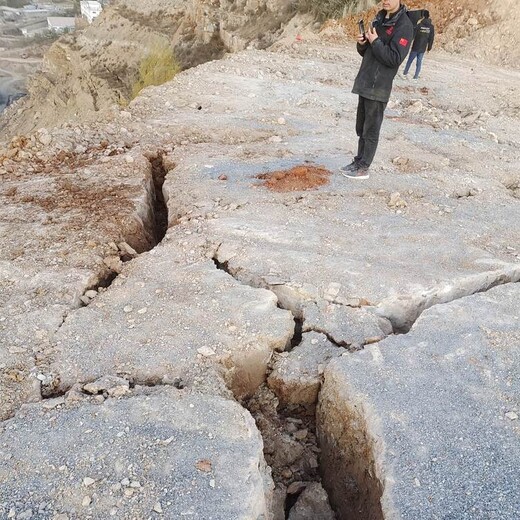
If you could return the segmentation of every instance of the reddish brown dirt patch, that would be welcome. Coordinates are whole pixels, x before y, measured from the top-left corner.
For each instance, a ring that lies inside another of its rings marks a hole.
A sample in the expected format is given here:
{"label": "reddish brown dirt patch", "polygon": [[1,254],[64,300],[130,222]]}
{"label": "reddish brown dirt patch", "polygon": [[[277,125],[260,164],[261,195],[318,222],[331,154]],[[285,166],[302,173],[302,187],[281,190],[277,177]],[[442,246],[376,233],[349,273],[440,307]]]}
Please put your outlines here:
{"label": "reddish brown dirt patch", "polygon": [[281,192],[302,191],[315,189],[323,185],[328,184],[331,172],[323,167],[302,165],[296,166],[288,170],[283,170],[265,173],[255,177],[263,181],[262,185],[273,191]]}

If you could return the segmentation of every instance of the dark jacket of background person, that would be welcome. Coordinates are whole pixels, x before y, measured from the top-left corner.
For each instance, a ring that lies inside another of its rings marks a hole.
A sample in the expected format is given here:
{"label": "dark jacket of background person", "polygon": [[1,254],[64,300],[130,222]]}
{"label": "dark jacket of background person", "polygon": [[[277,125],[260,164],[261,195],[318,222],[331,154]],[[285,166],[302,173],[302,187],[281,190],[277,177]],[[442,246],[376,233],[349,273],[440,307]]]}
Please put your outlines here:
{"label": "dark jacket of background person", "polygon": [[416,28],[415,33],[415,38],[412,47],[412,52],[424,53],[426,50],[430,51],[433,45],[434,41],[434,26],[429,18],[424,18]]}
{"label": "dark jacket of background person", "polygon": [[368,99],[385,103],[388,102],[392,88],[392,84],[399,67],[408,53],[413,37],[413,25],[407,15],[406,6],[402,6],[393,16],[385,20],[386,11],[382,10],[378,13],[373,23],[379,37],[372,44],[358,45],[357,50],[363,58],[362,63],[354,84],[352,92]]}

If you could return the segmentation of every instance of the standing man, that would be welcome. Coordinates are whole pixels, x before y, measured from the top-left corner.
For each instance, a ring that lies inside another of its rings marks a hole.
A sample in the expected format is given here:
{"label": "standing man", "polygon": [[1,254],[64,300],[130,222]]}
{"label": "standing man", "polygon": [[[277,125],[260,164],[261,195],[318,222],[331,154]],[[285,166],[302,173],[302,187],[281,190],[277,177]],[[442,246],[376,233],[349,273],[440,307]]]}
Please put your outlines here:
{"label": "standing man", "polygon": [[365,34],[360,34],[357,39],[357,51],[363,58],[352,92],[359,95],[356,124],[356,132],[359,138],[357,154],[351,164],[340,168],[341,173],[348,178],[359,179],[369,179],[368,171],[376,152],[385,109],[391,93],[393,81],[399,67],[404,60],[409,50],[413,36],[413,25],[407,15],[407,8],[397,0],[383,0],[382,4],[383,8],[378,14]]}
{"label": "standing man", "polygon": [[429,16],[429,11],[425,10],[423,14],[423,18],[416,27],[415,32],[415,36],[410,55],[403,73],[406,77],[414,60],[417,59],[415,74],[413,78],[415,80],[419,79],[422,63],[426,50],[429,52],[432,48],[434,40],[434,27]]}

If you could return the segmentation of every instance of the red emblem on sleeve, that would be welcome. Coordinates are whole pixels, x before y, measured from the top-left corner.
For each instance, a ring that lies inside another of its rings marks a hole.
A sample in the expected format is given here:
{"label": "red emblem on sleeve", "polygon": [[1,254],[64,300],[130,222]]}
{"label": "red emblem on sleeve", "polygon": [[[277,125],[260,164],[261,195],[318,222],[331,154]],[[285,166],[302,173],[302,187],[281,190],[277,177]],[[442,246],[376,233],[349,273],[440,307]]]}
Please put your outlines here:
{"label": "red emblem on sleeve", "polygon": [[388,35],[392,35],[393,31],[394,31],[394,27],[393,26],[389,27],[386,31],[386,32]]}
{"label": "red emblem on sleeve", "polygon": [[404,38],[401,38],[399,42],[400,45],[404,47],[406,47],[408,44],[408,40]]}

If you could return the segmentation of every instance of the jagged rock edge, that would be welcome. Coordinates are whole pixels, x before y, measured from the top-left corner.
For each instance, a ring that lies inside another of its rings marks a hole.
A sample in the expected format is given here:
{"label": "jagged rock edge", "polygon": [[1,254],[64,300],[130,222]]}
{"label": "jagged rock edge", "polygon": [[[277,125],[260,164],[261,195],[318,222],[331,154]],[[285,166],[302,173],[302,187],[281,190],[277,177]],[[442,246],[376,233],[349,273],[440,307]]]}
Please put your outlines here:
{"label": "jagged rock edge", "polygon": [[410,295],[401,295],[396,297],[384,299],[379,303],[377,311],[379,315],[389,320],[395,332],[401,334],[409,332],[412,327],[424,311],[436,305],[444,304],[476,294],[484,292],[501,285],[520,282],[520,264],[509,264],[507,268],[493,271],[489,271],[456,280],[450,283],[446,283],[431,287],[420,294]]}

